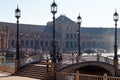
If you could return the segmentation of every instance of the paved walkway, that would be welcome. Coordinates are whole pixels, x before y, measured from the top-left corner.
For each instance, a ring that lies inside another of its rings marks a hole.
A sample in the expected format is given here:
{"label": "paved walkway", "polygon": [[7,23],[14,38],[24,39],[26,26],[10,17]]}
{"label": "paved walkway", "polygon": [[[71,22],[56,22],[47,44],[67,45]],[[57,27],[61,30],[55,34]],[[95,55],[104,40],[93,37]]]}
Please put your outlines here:
{"label": "paved walkway", "polygon": [[9,73],[4,72],[0,72],[0,80],[39,80],[41,79],[36,79],[24,77],[18,76],[11,76],[11,74]]}

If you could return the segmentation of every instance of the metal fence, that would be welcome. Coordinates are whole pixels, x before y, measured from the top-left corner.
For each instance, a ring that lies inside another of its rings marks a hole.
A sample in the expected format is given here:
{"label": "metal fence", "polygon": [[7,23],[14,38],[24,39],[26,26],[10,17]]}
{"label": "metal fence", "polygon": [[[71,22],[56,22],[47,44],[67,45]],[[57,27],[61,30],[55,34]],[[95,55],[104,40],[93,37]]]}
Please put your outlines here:
{"label": "metal fence", "polygon": [[120,77],[115,77],[109,76],[105,73],[104,72],[103,76],[94,75],[82,74],[81,74],[77,71],[76,73],[72,73],[62,72],[57,72],[56,75],[57,80],[120,80]]}

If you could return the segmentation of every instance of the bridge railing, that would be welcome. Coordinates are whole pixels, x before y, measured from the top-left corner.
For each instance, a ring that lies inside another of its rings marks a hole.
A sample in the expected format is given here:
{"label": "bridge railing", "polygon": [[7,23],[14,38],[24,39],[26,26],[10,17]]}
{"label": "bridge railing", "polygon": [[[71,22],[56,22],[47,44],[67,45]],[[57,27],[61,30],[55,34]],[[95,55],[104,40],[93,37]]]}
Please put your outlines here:
{"label": "bridge railing", "polygon": [[[13,73],[15,72],[15,57],[13,56],[14,57],[9,56],[5,57],[7,56],[1,56],[0,54],[0,71],[8,72]],[[36,55],[31,56],[21,59],[20,60],[20,67],[24,66],[30,63],[36,62],[41,60],[40,55],[38,54]]]}
{"label": "bridge railing", "polygon": [[120,77],[116,77],[108,76],[106,73],[102,76],[95,75],[81,74],[77,71],[76,73],[72,73],[62,72],[57,72],[56,75],[57,80],[120,80]]}
{"label": "bridge railing", "polygon": [[84,55],[79,57],[79,62],[84,62],[93,61],[97,61],[97,59],[96,55]]}
{"label": "bridge railing", "polygon": [[114,62],[112,61],[114,60],[107,57],[101,56],[100,57],[99,61],[102,62],[103,62],[113,65]]}
{"label": "bridge railing", "polygon": [[58,70],[63,68],[69,65],[77,63],[76,62],[76,57],[72,57],[72,58],[65,59],[57,63],[56,64],[57,68],[56,66],[57,70]]}
{"label": "bridge railing", "polygon": [[94,61],[105,62],[106,63],[114,65],[113,64],[113,60],[107,57],[102,56],[98,55],[83,55],[85,56],[81,56],[80,61],[84,62],[82,61],[86,62],[91,61]]}
{"label": "bridge railing", "polygon": [[33,55],[35,56],[30,56],[26,58],[22,59],[20,59],[20,65],[21,67],[27,65],[27,64],[35,62],[40,61],[40,55]]}
{"label": "bridge railing", "polygon": [[77,62],[81,63],[79,62],[85,62],[94,61],[105,62],[105,63],[113,65],[113,60],[107,57],[105,57],[98,55],[83,55],[81,56],[77,57],[79,56],[74,56],[63,60],[60,62],[58,62],[56,66],[57,66],[57,70],[61,69],[72,64],[79,63]]}

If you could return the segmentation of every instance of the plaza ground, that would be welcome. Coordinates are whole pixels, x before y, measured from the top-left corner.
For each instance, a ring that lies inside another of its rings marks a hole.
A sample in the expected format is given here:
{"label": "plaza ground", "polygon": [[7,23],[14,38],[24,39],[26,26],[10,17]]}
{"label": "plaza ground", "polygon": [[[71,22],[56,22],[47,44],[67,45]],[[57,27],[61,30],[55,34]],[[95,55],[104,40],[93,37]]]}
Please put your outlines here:
{"label": "plaza ground", "polygon": [[9,73],[4,72],[0,72],[0,80],[41,80],[39,79],[30,78],[18,76],[11,76],[11,74]]}

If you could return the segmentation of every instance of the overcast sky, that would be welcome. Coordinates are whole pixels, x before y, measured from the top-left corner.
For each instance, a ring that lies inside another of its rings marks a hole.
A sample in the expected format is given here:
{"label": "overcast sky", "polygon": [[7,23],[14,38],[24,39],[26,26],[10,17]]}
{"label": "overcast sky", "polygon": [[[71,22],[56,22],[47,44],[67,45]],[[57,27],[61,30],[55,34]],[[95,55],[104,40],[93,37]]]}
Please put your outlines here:
{"label": "overcast sky", "polygon": [[[77,21],[77,19],[76,19],[79,13],[81,13],[80,14],[82,18],[82,27],[114,27],[113,15],[115,11],[115,7],[116,8],[119,15],[120,11],[120,0],[57,0],[55,1],[58,6],[58,11],[56,15],[56,17],[60,16],[61,14],[64,15],[65,15],[74,21]],[[52,21],[52,15],[50,11],[50,6],[53,1],[54,0],[0,0],[0,21],[5,22],[11,22],[15,23],[16,22],[16,18],[14,16],[15,13],[14,12],[18,4],[21,11],[20,23],[29,24],[46,25],[46,24],[48,21]],[[120,26],[120,22],[118,20],[118,27]]]}

